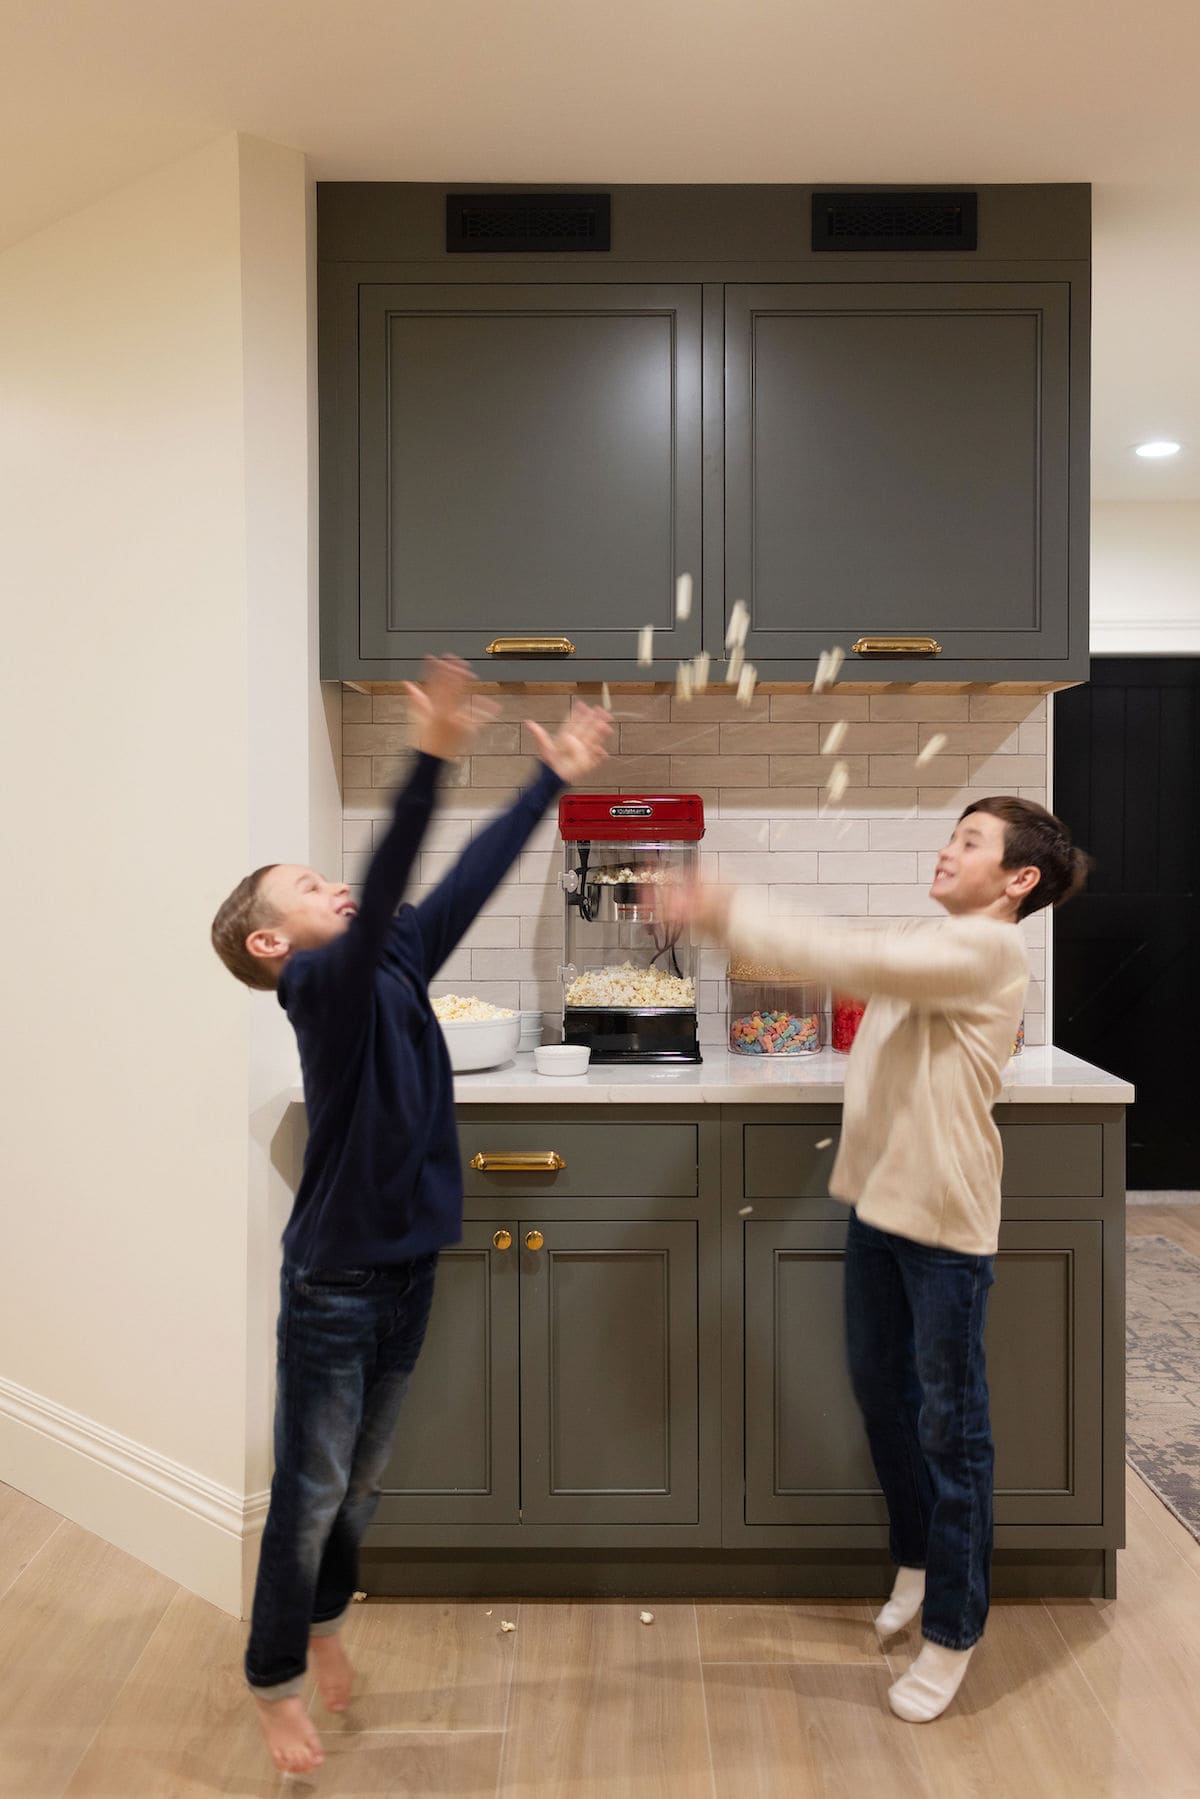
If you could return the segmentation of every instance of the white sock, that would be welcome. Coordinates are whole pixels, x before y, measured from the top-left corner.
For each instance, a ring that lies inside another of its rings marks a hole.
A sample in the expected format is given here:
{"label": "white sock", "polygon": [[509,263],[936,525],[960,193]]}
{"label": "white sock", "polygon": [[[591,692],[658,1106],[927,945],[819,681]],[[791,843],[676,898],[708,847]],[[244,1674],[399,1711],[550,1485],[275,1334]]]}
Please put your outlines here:
{"label": "white sock", "polygon": [[919,1654],[907,1673],[898,1679],[889,1690],[889,1703],[895,1714],[909,1722],[931,1722],[948,1707],[960,1686],[973,1650],[955,1651],[926,1640]]}
{"label": "white sock", "polygon": [[899,1566],[891,1596],[875,1619],[875,1626],[880,1637],[887,1637],[904,1629],[922,1608],[925,1590],[925,1569]]}

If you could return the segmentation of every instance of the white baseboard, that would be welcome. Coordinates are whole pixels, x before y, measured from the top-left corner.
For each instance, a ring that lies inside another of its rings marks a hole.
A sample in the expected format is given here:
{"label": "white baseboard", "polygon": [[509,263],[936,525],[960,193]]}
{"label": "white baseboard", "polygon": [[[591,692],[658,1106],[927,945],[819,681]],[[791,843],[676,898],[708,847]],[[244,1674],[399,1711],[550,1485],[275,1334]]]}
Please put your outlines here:
{"label": "white baseboard", "polygon": [[235,1617],[245,1615],[248,1571],[253,1565],[269,1497],[267,1490],[245,1496],[52,1400],[0,1377],[0,1479],[119,1547]]}

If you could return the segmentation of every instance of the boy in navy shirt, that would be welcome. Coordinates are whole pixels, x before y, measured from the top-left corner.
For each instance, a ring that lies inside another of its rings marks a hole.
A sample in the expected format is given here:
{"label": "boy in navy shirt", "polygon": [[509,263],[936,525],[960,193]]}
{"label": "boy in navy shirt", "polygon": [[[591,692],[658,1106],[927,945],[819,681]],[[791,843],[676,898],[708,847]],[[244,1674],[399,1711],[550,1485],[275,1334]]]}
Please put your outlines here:
{"label": "boy in navy shirt", "polygon": [[310,1651],[322,1697],[333,1712],[348,1704],[352,1671],[336,1635],[357,1584],[357,1550],[373,1511],[399,1408],[426,1331],[438,1251],[461,1237],[462,1188],[449,1059],[427,987],[516,858],[560,788],[603,762],[612,722],[601,709],[579,705],[555,737],[530,723],[543,767],[510,808],[476,837],[433,893],[415,905],[399,906],[434,806],[438,779],[446,760],[461,754],[496,708],[471,696],[474,677],[464,663],[444,658],[429,662],[424,686],[407,688],[417,728],[414,767],[397,796],[393,824],[370,864],[359,907],[344,886],[299,866],[270,865],[245,878],[212,923],[213,946],[231,971],[249,987],[276,991],[298,1035],[309,1127],[303,1172],[285,1234],[278,1336],[275,1465],[246,1655],[246,1674],[273,1761],[282,1773],[310,1773],[323,1759],[319,1737],[299,1697]]}

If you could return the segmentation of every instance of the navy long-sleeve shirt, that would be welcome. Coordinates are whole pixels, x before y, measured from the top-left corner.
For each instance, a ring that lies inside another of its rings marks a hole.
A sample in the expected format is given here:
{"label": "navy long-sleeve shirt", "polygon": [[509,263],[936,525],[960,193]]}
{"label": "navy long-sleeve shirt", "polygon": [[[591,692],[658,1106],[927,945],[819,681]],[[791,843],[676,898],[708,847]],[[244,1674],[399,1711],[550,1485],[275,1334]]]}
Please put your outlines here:
{"label": "navy long-sleeve shirt", "polygon": [[433,808],[441,762],[418,753],[409,779],[396,798],[393,824],[369,866],[358,914],[344,934],[316,950],[295,952],[285,966],[277,992],[298,1037],[309,1129],[302,1176],[283,1239],[285,1263],[298,1268],[391,1267],[459,1240],[462,1222],[462,1184],[449,1056],[426,989],[512,864],[562,783],[548,767],[467,848],[433,893],[416,905],[399,905]]}

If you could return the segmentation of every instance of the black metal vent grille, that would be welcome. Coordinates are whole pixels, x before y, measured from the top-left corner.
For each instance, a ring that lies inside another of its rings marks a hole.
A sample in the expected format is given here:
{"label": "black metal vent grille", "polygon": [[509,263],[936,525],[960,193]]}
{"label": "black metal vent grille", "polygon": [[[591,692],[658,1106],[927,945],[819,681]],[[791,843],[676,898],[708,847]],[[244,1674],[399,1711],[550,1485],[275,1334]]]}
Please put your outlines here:
{"label": "black metal vent grille", "polygon": [[812,198],[812,250],[845,252],[974,251],[977,247],[977,194],[973,192],[814,192]]}
{"label": "black metal vent grille", "polygon": [[452,253],[609,252],[611,235],[610,194],[601,193],[495,194],[447,194],[447,251]]}

